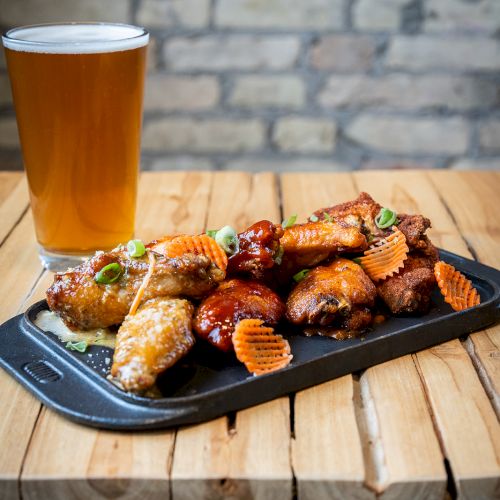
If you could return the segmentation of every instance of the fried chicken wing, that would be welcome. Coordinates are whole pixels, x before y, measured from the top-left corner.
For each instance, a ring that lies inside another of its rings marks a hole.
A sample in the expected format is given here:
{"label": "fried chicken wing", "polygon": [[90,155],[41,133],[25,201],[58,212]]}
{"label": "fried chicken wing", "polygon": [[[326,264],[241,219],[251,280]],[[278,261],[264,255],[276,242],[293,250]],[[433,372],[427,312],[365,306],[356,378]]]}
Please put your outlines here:
{"label": "fried chicken wing", "polygon": [[376,290],[374,285],[359,265],[350,260],[339,258],[327,266],[319,266],[309,272],[303,280],[299,282],[289,295],[286,305],[286,316],[289,321],[295,324],[315,325],[326,326],[333,325],[350,330],[360,330],[368,326],[371,321],[370,308],[374,306],[376,295]]}
{"label": "fried chicken wing", "polygon": [[275,263],[274,260],[278,251],[280,243],[279,241],[283,233],[281,226],[272,223],[266,220],[262,220],[254,224],[244,231],[238,234],[239,247],[239,251],[229,258],[227,271],[229,276],[242,273],[246,274],[255,279],[262,279],[265,271],[273,267]]}
{"label": "fried chicken wing", "polygon": [[[57,313],[70,328],[87,329],[105,327],[121,323],[129,311],[132,302],[149,268],[147,257],[131,258],[123,248],[120,247],[110,252],[98,252],[95,256],[78,266],[65,272],[56,274],[52,285],[47,291],[47,301],[51,310]],[[143,296],[144,301],[159,296],[173,296],[202,297],[218,284],[224,277],[224,272],[218,269],[206,256],[188,254],[172,259],[157,255],[153,274]],[[111,263],[118,263],[123,271],[116,282],[109,284],[96,283],[95,276],[102,268]]]}
{"label": "fried chicken wing", "polygon": [[372,236],[382,234],[380,229],[375,225],[375,219],[382,207],[366,192],[363,192],[354,200],[318,210],[313,213],[319,220],[323,220],[325,212],[331,218],[337,222],[345,225],[358,228],[363,234]]}
{"label": "fried chicken wing", "polygon": [[271,325],[277,324],[285,313],[285,306],[278,295],[266,286],[256,281],[246,281],[239,279],[232,279],[222,283],[218,288],[202,301],[196,313],[194,321],[194,329],[198,335],[223,351],[227,352],[233,348],[231,338],[236,324],[239,320],[249,318],[260,319]]}
{"label": "fried chicken wing", "polygon": [[186,300],[158,297],[149,300],[140,306],[135,315],[128,315],[123,322],[118,332],[111,371],[111,375],[128,391],[141,392],[153,386],[158,375],[173,365],[191,349],[195,342],[191,329],[191,324],[194,307]]}
{"label": "fried chicken wing", "polygon": [[377,284],[377,292],[379,296],[386,304],[393,314],[401,314],[424,313],[428,311],[430,303],[430,296],[433,289],[436,285],[436,281],[433,268],[437,258],[430,257],[416,252],[412,252],[407,259],[403,268],[399,273]]}

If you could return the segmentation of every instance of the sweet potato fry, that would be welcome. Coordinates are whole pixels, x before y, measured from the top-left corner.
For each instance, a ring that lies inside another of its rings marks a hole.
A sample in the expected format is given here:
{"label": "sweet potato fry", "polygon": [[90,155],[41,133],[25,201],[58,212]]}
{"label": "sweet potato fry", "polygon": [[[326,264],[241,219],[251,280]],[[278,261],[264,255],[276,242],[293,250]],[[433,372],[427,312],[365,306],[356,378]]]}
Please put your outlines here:
{"label": "sweet potato fry", "polygon": [[292,358],[288,341],[278,334],[275,334],[273,328],[263,326],[263,321],[258,319],[244,319],[237,324],[233,334],[232,339],[237,359],[243,363],[249,371],[255,375],[261,375],[275,371],[285,367],[291,362]]}
{"label": "sweet potato fry", "polygon": [[364,252],[364,256],[360,258],[360,262],[364,270],[372,280],[377,281],[382,280],[396,273],[400,268],[404,266],[404,262],[408,256],[409,249],[406,243],[406,239],[403,233],[395,226],[393,226],[393,232],[387,237],[381,240]]}
{"label": "sweet potato fry", "polygon": [[156,241],[150,248],[156,252],[170,258],[179,257],[187,253],[191,253],[199,255],[204,255],[210,259],[219,269],[226,271],[228,260],[225,251],[217,244],[215,240],[207,235],[203,234],[201,235],[181,235],[173,237],[166,237]]}
{"label": "sweet potato fry", "polygon": [[437,282],[441,292],[444,297],[445,302],[449,303],[455,311],[460,311],[480,304],[480,297],[477,291],[472,284],[463,274],[456,270],[453,266],[442,261],[435,263],[434,271]]}

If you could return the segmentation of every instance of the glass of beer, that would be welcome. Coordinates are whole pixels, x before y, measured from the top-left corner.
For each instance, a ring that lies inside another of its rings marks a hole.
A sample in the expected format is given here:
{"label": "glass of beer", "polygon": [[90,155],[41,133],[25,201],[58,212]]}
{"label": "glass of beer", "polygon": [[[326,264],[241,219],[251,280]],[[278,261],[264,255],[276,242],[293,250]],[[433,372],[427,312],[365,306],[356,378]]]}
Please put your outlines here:
{"label": "glass of beer", "polygon": [[133,237],[140,152],[140,139],[146,52],[149,35],[144,29],[129,25],[102,23],[65,23],[21,27],[10,30],[2,37],[11,84],[23,157],[29,186],[31,203],[41,260],[47,269],[63,270],[98,250],[108,250]]}

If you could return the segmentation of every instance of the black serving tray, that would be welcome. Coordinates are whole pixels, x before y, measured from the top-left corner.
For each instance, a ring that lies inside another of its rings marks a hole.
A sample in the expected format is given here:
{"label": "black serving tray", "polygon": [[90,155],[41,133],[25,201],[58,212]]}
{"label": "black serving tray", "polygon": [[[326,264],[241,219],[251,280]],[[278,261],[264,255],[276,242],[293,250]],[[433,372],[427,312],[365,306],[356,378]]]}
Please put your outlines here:
{"label": "black serving tray", "polygon": [[163,397],[153,399],[125,393],[105,378],[111,365],[112,349],[92,345],[84,354],[67,350],[54,334],[44,332],[34,325],[33,320],[39,311],[48,308],[45,301],[38,302],[24,313],[9,320],[0,327],[0,365],[47,406],[74,421],[94,427],[126,430],[153,429],[200,422],[318,384],[343,375],[462,336],[495,323],[500,319],[500,271],[446,251],[440,251],[441,258],[468,276],[480,293],[481,303],[478,307],[455,313],[436,290],[431,296],[432,306],[429,314],[419,317],[392,317],[362,338],[339,340],[319,336],[309,337],[293,332],[288,336],[294,357],[292,363],[286,368],[271,374],[254,377],[231,355],[222,354],[203,342],[199,342],[191,353],[159,378],[158,385]]}

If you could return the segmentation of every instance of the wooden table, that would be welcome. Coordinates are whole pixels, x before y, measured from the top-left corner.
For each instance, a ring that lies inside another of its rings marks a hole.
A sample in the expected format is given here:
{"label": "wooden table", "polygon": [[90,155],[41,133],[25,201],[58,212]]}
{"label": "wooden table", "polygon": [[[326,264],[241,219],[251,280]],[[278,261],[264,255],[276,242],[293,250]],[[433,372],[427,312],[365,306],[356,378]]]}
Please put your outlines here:
{"label": "wooden table", "polygon": [[[457,493],[465,499],[500,498],[500,431],[498,422],[500,375],[500,326],[410,356],[406,356],[311,389],[199,425],[161,432],[125,433],[98,431],[71,423],[43,407],[7,375],[0,371],[0,499],[137,498],[179,499],[212,498],[305,499],[356,498],[440,499]],[[215,172],[144,173],[141,180],[136,234],[146,240],[170,232],[195,232],[228,224],[241,228],[262,217],[277,221],[296,211],[303,220],[313,209],[354,198],[361,189],[370,192],[380,203],[405,212],[423,213],[432,219],[431,239],[439,246],[500,268],[500,217],[500,172],[399,171],[347,174],[288,174]],[[0,215],[1,321],[23,310],[31,303],[42,298],[51,278],[38,261],[25,181],[21,174],[0,173]]]}

